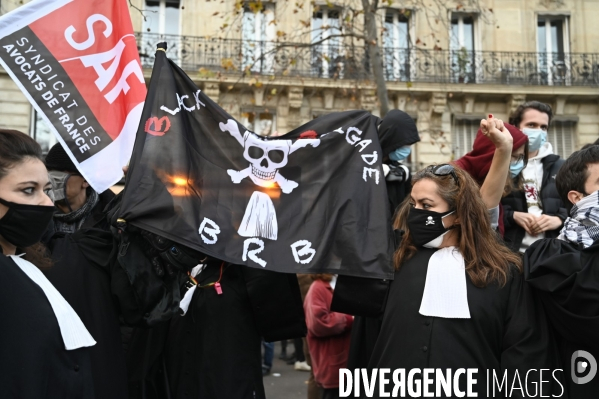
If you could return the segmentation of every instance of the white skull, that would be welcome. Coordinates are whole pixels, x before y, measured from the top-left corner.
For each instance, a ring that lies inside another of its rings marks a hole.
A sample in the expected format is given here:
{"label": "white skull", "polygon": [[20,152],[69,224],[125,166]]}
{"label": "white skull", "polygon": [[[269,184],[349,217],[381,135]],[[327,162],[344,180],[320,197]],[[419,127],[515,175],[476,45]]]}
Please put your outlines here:
{"label": "white skull", "polygon": [[262,180],[273,180],[278,170],[286,165],[288,161],[288,157],[291,147],[291,140],[262,140],[251,134],[246,134],[244,144],[244,158],[250,162],[252,175]]}

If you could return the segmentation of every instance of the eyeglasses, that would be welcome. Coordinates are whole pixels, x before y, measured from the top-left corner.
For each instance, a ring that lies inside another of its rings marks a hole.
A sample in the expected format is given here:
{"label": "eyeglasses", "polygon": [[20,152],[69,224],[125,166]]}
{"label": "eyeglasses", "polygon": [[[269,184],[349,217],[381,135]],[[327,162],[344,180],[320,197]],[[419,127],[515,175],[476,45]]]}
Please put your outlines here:
{"label": "eyeglasses", "polygon": [[459,180],[454,168],[453,165],[449,164],[443,164],[439,165],[431,166],[431,171],[434,175],[439,176],[444,176],[451,175],[453,178],[457,186],[459,186]]}

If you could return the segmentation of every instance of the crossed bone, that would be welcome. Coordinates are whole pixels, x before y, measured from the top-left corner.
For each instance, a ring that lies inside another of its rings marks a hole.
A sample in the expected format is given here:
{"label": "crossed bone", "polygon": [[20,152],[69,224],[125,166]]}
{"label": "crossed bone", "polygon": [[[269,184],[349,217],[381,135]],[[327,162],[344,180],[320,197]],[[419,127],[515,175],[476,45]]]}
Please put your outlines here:
{"label": "crossed bone", "polygon": [[[236,171],[231,169],[226,170],[234,184],[239,184],[244,178],[248,177],[257,185],[264,187],[272,187],[272,181],[277,182],[283,193],[289,194],[298,186],[297,182],[287,179],[280,174],[277,168],[273,180],[265,180],[252,173],[252,164],[246,168],[240,171]],[[236,139],[244,149],[252,133],[247,130],[242,137],[238,125],[234,120],[229,119],[226,124],[220,122],[219,125],[221,131],[230,133],[232,137]],[[309,145],[316,148],[320,143],[320,139],[301,139],[294,142],[291,140],[281,140],[289,146],[288,155]],[[268,148],[267,141],[260,141]]]}

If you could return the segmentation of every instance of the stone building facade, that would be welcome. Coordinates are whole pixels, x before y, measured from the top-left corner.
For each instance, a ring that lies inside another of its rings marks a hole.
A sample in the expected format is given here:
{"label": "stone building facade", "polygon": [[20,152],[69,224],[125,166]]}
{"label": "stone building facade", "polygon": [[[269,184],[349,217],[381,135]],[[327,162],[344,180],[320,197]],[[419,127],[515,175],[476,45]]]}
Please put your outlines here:
{"label": "stone building facade", "polygon": [[[548,135],[557,152],[564,156],[599,137],[599,30],[594,28],[595,16],[599,14],[599,0],[396,0],[377,13],[385,76],[391,107],[406,111],[416,119],[422,139],[410,157],[414,168],[459,157],[470,148],[480,120],[490,113],[506,121],[510,112],[525,101],[534,99],[551,104],[556,115]],[[351,109],[365,109],[379,115],[375,84],[368,67],[369,62],[363,41],[350,34],[349,26],[360,33],[362,16],[351,11],[362,8],[359,0],[320,1],[296,0],[249,1],[227,0],[131,0],[130,11],[146,76],[149,81],[155,43],[166,40],[169,46],[168,55],[182,67],[204,92],[249,128],[263,134],[288,131],[322,114]],[[0,126],[28,131],[42,142],[51,140],[24,97],[3,71],[0,75]],[[1,2],[2,13],[19,4],[19,0]]]}

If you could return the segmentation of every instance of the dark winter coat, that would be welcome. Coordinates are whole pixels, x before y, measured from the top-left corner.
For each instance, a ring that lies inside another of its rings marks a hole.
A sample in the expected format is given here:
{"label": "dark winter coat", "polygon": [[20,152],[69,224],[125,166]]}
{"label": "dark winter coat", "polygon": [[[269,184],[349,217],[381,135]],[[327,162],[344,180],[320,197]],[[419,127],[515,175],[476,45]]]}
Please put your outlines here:
{"label": "dark winter coat", "polygon": [[97,343],[89,349],[95,399],[124,399],[128,398],[125,356],[122,346],[119,319],[119,310],[112,296],[109,269],[109,260],[113,245],[113,238],[109,231],[97,229],[84,229],[71,234],[56,233],[48,245],[55,263],[53,267],[44,274],[73,308]]}
{"label": "dark winter coat", "polygon": [[[543,214],[558,217],[563,221],[568,217],[567,211],[558,193],[555,182],[555,178],[559,170],[565,161],[557,155],[551,154],[542,159],[543,171],[543,178],[541,188],[539,193],[543,209]],[[523,240],[525,236],[525,230],[514,221],[514,212],[528,212],[528,207],[524,192],[519,190],[515,190],[502,199],[504,228],[505,226],[504,240],[507,246],[514,252],[519,252]],[[545,238],[556,238],[559,234],[560,229],[545,231]]]}

